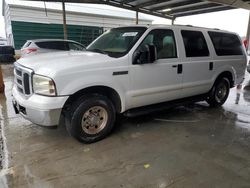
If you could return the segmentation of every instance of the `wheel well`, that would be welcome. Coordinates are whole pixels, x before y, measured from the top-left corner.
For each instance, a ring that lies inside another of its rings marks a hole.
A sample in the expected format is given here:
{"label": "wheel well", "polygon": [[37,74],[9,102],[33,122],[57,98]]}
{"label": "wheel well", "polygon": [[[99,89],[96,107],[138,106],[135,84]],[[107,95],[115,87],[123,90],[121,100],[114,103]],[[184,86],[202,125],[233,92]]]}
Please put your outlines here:
{"label": "wheel well", "polygon": [[228,78],[228,79],[230,83],[230,88],[234,87],[234,82],[233,77],[231,72],[227,71],[223,72],[217,77],[217,78],[215,82],[221,78],[224,77]]}
{"label": "wheel well", "polygon": [[70,105],[80,97],[86,94],[96,93],[99,94],[106,96],[107,98],[111,100],[111,101],[114,105],[117,113],[121,112],[121,100],[119,94],[113,89],[109,87],[105,86],[94,86],[92,87],[85,88],[83,89],[78,91],[69,97],[66,102],[64,106],[64,108],[65,110],[70,107]]}

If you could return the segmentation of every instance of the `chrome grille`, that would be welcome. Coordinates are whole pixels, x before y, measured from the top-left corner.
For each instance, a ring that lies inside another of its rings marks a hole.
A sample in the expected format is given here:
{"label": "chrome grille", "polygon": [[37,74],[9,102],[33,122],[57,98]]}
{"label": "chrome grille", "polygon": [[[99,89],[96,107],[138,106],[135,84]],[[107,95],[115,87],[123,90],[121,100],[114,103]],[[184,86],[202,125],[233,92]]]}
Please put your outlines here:
{"label": "chrome grille", "polygon": [[32,70],[22,66],[16,63],[14,65],[14,81],[18,91],[23,94],[27,96],[29,96],[30,95],[32,91],[31,86],[31,76],[33,71]]}

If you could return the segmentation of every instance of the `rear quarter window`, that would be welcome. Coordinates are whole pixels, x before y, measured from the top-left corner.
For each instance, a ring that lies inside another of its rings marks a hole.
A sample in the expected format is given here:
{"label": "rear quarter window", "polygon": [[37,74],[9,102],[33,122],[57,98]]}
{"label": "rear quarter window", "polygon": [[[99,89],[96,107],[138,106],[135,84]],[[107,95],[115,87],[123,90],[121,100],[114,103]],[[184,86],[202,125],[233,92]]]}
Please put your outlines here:
{"label": "rear quarter window", "polygon": [[217,55],[219,56],[238,55],[243,55],[243,51],[241,43],[239,39],[236,35],[227,33],[215,32],[213,32],[209,31],[208,33],[211,39]]}
{"label": "rear quarter window", "polygon": [[196,31],[182,30],[181,33],[183,40],[186,53],[186,57],[200,57],[209,56],[209,52],[207,44],[202,32],[198,31]]}

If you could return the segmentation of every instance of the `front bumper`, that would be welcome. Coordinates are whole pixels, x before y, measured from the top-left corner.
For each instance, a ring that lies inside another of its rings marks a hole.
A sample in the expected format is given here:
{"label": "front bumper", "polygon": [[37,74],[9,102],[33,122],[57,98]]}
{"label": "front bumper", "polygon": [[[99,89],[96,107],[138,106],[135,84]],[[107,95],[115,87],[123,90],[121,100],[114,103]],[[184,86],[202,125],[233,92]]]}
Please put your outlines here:
{"label": "front bumper", "polygon": [[13,106],[16,112],[16,113],[20,113],[24,118],[32,122],[33,123],[44,126],[54,126],[59,124],[59,122],[61,114],[62,109],[65,103],[68,98],[68,96],[58,97],[51,97],[38,95],[34,94],[30,96],[27,98],[18,92],[15,86],[14,86],[12,91],[13,97]]}

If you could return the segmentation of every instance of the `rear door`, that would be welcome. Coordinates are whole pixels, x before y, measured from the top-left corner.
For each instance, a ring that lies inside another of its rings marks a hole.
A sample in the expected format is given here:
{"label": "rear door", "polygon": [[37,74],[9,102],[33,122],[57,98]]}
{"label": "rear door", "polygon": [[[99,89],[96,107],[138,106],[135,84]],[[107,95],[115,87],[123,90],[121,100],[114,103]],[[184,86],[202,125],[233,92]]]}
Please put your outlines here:
{"label": "rear door", "polygon": [[213,63],[211,60],[211,54],[210,54],[207,42],[202,31],[190,30],[184,30],[186,29],[180,30],[181,36],[184,47],[185,55],[183,59],[183,88],[182,97],[187,97],[201,94],[205,93],[209,91],[211,86],[211,81],[213,73]]}

